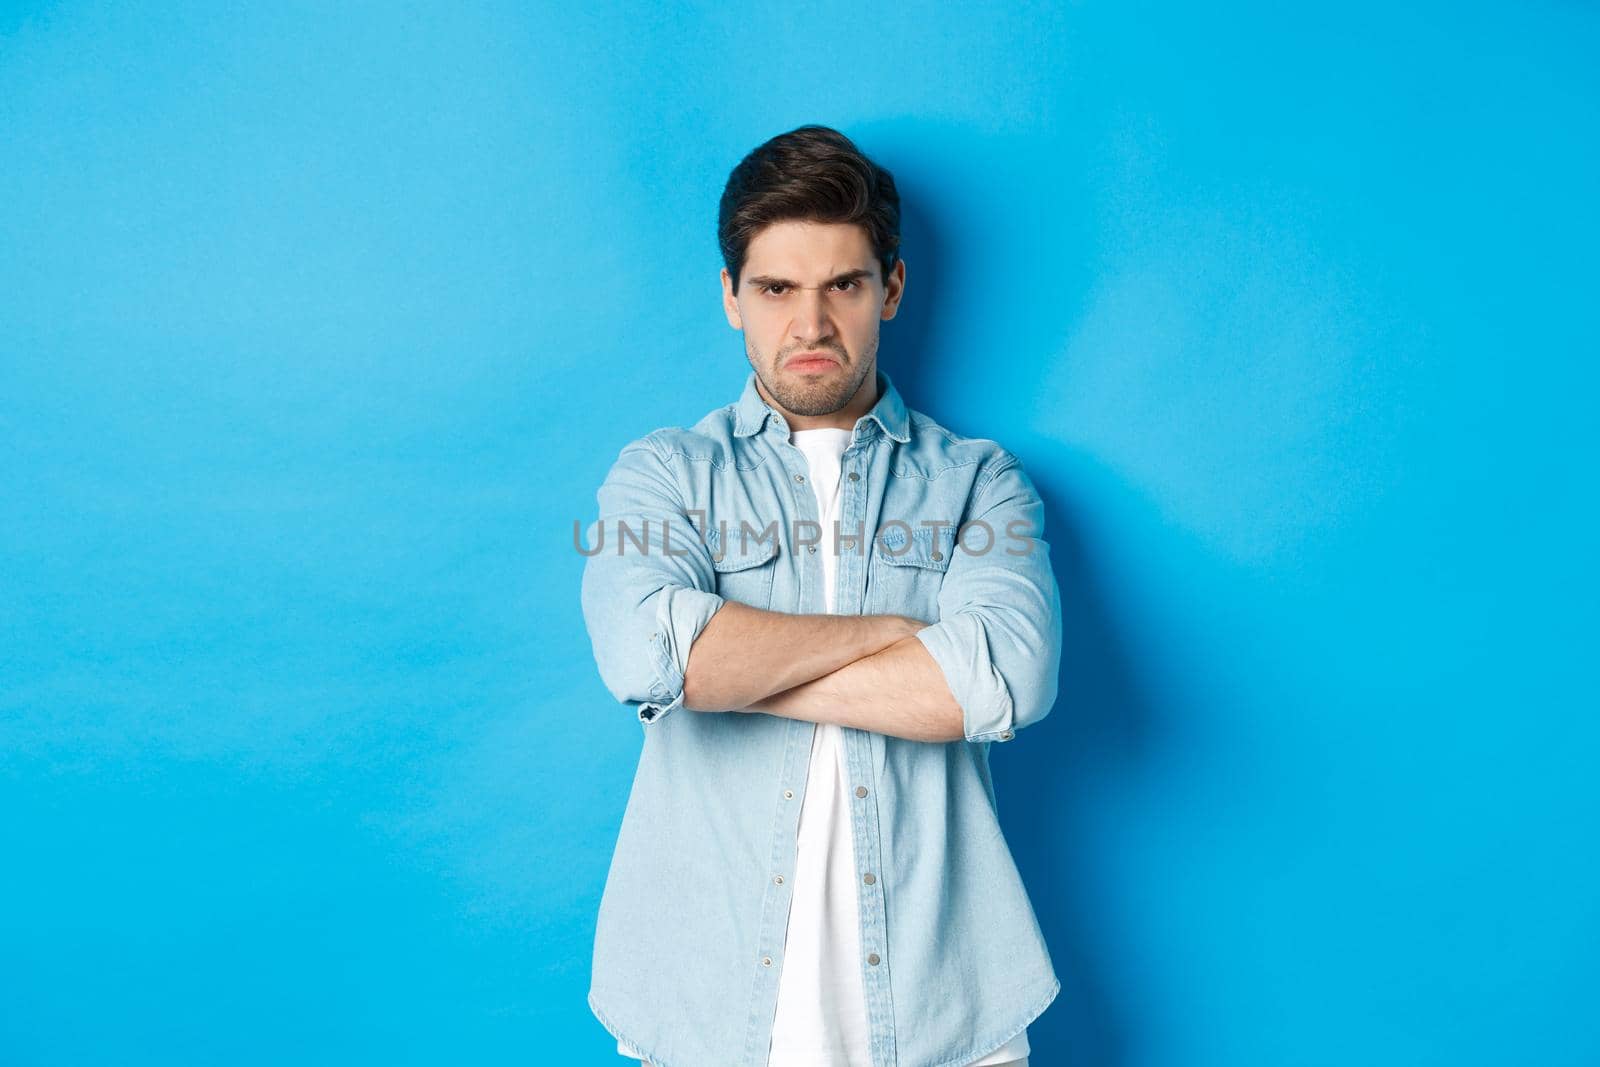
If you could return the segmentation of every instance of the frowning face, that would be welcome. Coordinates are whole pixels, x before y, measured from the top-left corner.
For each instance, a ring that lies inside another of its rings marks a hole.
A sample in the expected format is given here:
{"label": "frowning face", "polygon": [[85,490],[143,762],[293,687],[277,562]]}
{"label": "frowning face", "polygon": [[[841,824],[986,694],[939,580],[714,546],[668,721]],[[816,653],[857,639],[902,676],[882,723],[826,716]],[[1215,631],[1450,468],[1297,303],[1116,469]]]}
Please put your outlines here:
{"label": "frowning face", "polygon": [[[816,417],[841,412],[874,388],[880,322],[894,317],[904,286],[904,262],[897,261],[885,284],[865,228],[854,224],[785,220],[765,226],[750,241],[736,295],[727,269],[722,270],[724,306],[730,324],[743,332],[747,356],[767,400],[789,416]],[[863,414],[876,397],[856,405]]]}

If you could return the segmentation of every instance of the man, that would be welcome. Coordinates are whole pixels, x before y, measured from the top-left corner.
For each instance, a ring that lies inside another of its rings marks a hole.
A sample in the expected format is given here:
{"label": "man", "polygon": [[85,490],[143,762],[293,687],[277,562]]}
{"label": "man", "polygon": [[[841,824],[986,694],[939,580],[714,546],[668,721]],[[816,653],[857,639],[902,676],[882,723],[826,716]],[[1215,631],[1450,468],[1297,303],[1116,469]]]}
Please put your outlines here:
{"label": "man", "polygon": [[645,740],[598,915],[589,1006],[627,1054],[653,1067],[955,1067],[1027,1063],[1027,1028],[1060,990],[1039,926],[998,823],[987,750],[1048,714],[1056,694],[1062,622],[1037,493],[1015,457],[992,440],[964,437],[907,408],[877,359],[880,322],[894,317],[905,287],[894,179],[834,129],[807,125],[761,144],[731,172],[719,217],[724,313],[743,337],[751,370],[740,398],[687,428],[661,428],[624,446],[598,493],[600,516],[588,533],[581,601],[598,668],[612,695],[637,709]]}

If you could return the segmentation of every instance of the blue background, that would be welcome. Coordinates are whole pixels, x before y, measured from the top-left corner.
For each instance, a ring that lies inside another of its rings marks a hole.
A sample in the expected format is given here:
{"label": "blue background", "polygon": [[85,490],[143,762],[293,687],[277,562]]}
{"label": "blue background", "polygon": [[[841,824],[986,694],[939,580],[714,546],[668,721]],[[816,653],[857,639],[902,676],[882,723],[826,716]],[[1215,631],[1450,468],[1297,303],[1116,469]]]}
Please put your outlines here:
{"label": "blue background", "polygon": [[56,3],[0,6],[0,1063],[622,1063],[585,1004],[593,924],[642,729],[601,687],[581,622],[573,529],[624,442],[735,400],[748,364],[718,305],[716,202],[729,169],[759,141],[808,121],[836,125],[895,173],[905,202],[906,301],[881,354],[912,408],[1017,452],[1041,489],[1067,614],[1060,701],[1049,719],[993,755],[1003,819],[1065,987],[1031,1031],[1036,1067],[1596,1064],[1600,938],[1595,640],[1596,276],[1600,15],[1592,4],[1248,5],[744,6],[387,6]]}

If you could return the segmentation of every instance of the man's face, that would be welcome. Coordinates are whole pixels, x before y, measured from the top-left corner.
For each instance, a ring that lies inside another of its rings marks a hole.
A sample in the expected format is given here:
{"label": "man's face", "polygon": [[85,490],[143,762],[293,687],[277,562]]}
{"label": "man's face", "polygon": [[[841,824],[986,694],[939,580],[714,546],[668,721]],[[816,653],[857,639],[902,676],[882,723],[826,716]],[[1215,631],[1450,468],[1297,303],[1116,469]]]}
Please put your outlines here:
{"label": "man's face", "polygon": [[864,227],[855,224],[779,221],[760,230],[750,242],[737,294],[732,291],[730,273],[722,271],[725,312],[732,327],[743,331],[748,358],[761,386],[781,410],[801,416],[823,416],[843,409],[864,388],[872,390],[881,321],[893,318],[904,286],[904,263],[899,260],[885,282]]}

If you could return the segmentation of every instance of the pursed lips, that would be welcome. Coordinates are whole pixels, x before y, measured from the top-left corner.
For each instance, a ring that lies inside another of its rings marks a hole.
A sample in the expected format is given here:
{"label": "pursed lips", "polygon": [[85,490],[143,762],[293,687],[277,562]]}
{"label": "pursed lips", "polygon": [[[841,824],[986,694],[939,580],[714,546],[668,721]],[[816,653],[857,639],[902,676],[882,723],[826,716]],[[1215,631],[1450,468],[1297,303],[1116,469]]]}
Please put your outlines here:
{"label": "pursed lips", "polygon": [[828,352],[806,352],[790,357],[785,366],[792,369],[821,369],[827,365],[838,365],[838,360]]}

